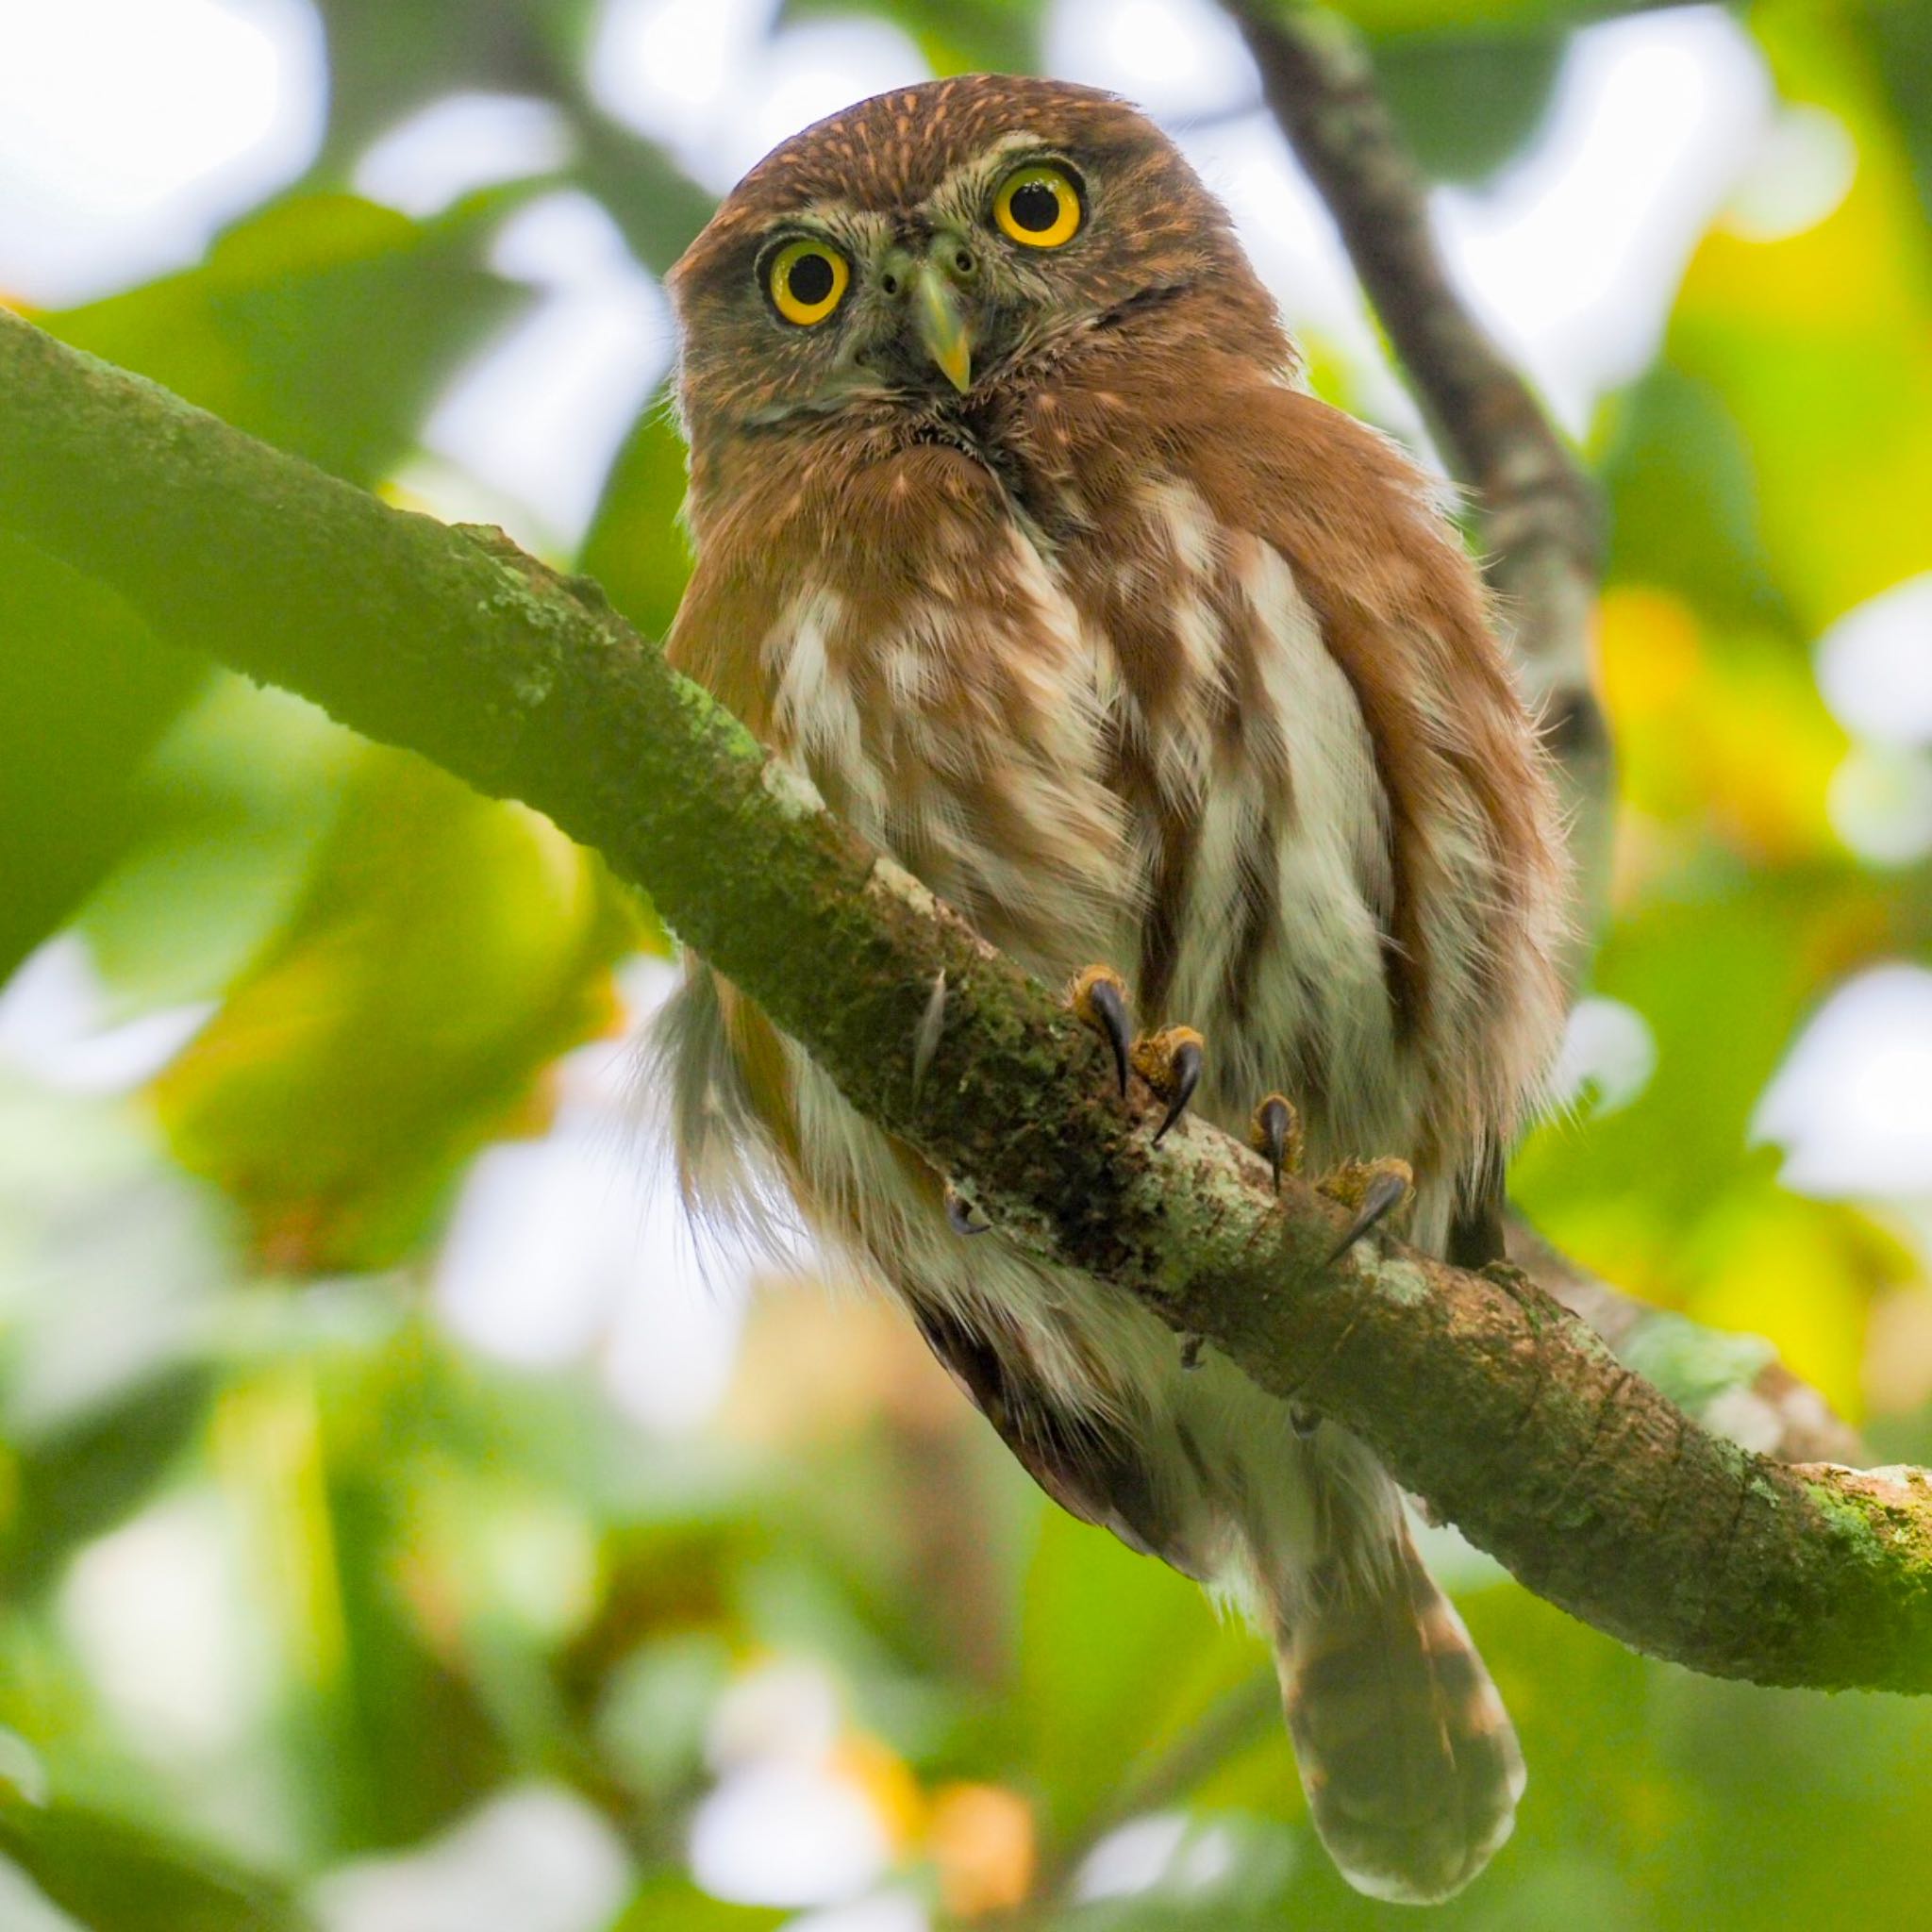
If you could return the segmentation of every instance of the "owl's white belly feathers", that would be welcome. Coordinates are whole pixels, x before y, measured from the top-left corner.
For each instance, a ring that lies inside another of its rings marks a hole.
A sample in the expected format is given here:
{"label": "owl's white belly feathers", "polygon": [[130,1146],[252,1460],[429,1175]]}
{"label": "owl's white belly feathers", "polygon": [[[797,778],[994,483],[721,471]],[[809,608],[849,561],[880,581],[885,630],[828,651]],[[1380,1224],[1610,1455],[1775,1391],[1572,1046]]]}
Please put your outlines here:
{"label": "owl's white belly feathers", "polygon": [[[1149,487],[1143,513],[1163,520],[1185,575],[1167,585],[1176,661],[1158,716],[1140,705],[1109,635],[1080,610],[1054,557],[1015,522],[998,591],[963,614],[949,580],[896,612],[888,635],[853,636],[862,619],[828,586],[802,586],[763,639],[777,742],[840,814],[1040,976],[1056,983],[1100,960],[1136,981],[1147,918],[1174,882],[1163,876],[1163,820],[1191,825],[1191,854],[1177,898],[1161,911],[1173,933],[1172,972],[1144,1024],[1185,1021],[1208,1036],[1209,1067],[1197,1110],[1237,1131],[1263,1093],[1285,1090],[1304,1108],[1313,1159],[1409,1153],[1419,1095],[1404,1066],[1386,991],[1383,940],[1391,894],[1386,803],[1358,705],[1285,559],[1256,537],[1217,528],[1191,486],[1171,479]],[[1154,774],[1159,808],[1121,795],[1123,754]],[[974,668],[992,653],[1024,675],[997,689],[974,689]],[[891,706],[868,706],[867,679],[884,678]],[[1240,707],[1241,741],[1230,747],[1224,720]],[[998,609],[1007,634],[986,635],[986,606]]]}

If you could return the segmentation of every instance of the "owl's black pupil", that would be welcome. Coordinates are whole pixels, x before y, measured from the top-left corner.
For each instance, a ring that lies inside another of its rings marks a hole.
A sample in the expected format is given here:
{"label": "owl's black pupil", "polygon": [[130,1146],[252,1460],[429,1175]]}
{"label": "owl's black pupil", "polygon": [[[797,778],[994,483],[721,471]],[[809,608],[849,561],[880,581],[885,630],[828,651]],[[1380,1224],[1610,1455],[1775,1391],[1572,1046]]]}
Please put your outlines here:
{"label": "owl's black pupil", "polygon": [[1053,226],[1060,216],[1060,199],[1058,192],[1047,184],[1037,182],[1023,185],[1014,192],[1008,203],[1008,212],[1018,226],[1031,233],[1044,232]]}
{"label": "owl's black pupil", "polygon": [[802,305],[810,306],[822,302],[831,293],[834,283],[834,270],[831,262],[825,256],[814,253],[802,256],[791,264],[788,274],[788,285],[791,295]]}

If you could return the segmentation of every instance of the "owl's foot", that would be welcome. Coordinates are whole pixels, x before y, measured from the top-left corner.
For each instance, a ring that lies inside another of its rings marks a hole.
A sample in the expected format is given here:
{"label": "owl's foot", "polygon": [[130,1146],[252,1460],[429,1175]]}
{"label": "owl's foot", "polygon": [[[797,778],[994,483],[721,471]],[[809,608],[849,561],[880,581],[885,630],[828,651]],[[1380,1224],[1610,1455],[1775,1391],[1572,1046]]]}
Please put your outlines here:
{"label": "owl's foot", "polygon": [[1324,1265],[1331,1264],[1385,1219],[1406,1208],[1414,1197],[1413,1171],[1406,1161],[1392,1157],[1368,1161],[1345,1160],[1315,1183],[1320,1191],[1356,1212],[1346,1233],[1327,1257]]}
{"label": "owl's foot", "polygon": [[1183,1115],[1199,1083],[1204,1065],[1205,1041],[1196,1029],[1183,1025],[1171,1026],[1135,1041],[1130,1054],[1133,1066],[1158,1096],[1167,1103],[1167,1111],[1152,1138],[1157,1144]]}
{"label": "owl's foot", "polygon": [[963,1196],[948,1182],[944,1193],[944,1209],[948,1223],[955,1232],[962,1236],[977,1236],[990,1231],[991,1224],[974,1219],[970,1206]]}
{"label": "owl's foot", "polygon": [[1087,967],[1074,978],[1067,997],[1075,1016],[1103,1034],[1111,1050],[1122,1094],[1126,1095],[1131,1067],[1167,1105],[1167,1110],[1153,1138],[1158,1143],[1184,1113],[1199,1083],[1204,1065],[1206,1043],[1197,1030],[1176,1025],[1136,1039],[1132,1038],[1126,985],[1118,973],[1105,964]]}
{"label": "owl's foot", "polygon": [[1299,1173],[1304,1154],[1303,1130],[1298,1111],[1287,1098],[1276,1091],[1265,1097],[1255,1111],[1250,1124],[1249,1142],[1269,1160],[1274,1191],[1278,1195],[1283,1173]]}
{"label": "owl's foot", "polygon": [[1104,964],[1085,967],[1074,979],[1068,991],[1068,1001],[1076,1017],[1101,1033],[1111,1049],[1122,1096],[1127,1093],[1131,1046],[1131,1028],[1126,984],[1115,971]]}

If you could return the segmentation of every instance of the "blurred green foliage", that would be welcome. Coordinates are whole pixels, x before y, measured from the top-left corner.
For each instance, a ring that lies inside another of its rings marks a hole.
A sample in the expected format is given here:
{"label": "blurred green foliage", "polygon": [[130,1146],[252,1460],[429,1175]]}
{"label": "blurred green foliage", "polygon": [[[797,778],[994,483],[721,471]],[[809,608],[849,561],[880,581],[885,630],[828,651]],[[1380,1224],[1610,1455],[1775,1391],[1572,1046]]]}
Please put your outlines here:
{"label": "blurred green foliage", "polygon": [[[551,1124],[560,1057],[619,1025],[618,967],[665,938],[548,824],[343,734],[300,704],[159,650],[106,592],[0,539],[0,975],[83,944],[115,1023],[201,1012],[134,1095],[102,1098],[0,1063],[0,1855],[49,1907],[100,1932],[208,1932],[344,1923],[330,1876],[372,1856],[425,1854],[505,1790],[561,1789],[600,1824],[626,1873],[611,1932],[735,1932],[789,1917],[705,1891],[687,1848],[721,1772],[720,1712],[765,1667],[810,1661],[837,1699],[814,1768],[875,1819],[891,1882],[949,1924],[993,1923],[1025,1893],[1039,1928],[1355,1927],[1393,1917],[1342,1889],[1309,1840],[1257,1645],[1182,1581],[1043,1506],[890,1315],[780,1292],[754,1314],[730,1402],[705,1431],[661,1439],[624,1420],[587,1362],[545,1372],[495,1366],[437,1319],[431,1293],[454,1202],[481,1152]],[[1655,361],[1603,408],[1589,440],[1613,510],[1602,661],[1624,771],[1616,897],[1595,988],[1641,1016],[1657,1071],[1541,1132],[1518,1163],[1517,1190],[1551,1235],[1618,1281],[1696,1321],[1759,1334],[1855,1416],[1884,1357],[1874,1437],[1894,1455],[1932,1456],[1924,1252],[1902,1223],[1787,1191],[1749,1128],[1768,1078],[1824,994],[1863,965],[1932,951],[1932,869],[1861,861],[1834,828],[1828,794],[1849,751],[1811,671],[1818,634],[1863,599],[1932,566],[1932,10],[1907,0],[1764,0],[1744,11],[1786,103],[1828,113],[1857,146],[1856,178],[1823,217],[1772,238],[1723,222],[1697,247]],[[300,186],[232,225],[197,267],[42,322],[363,486],[396,491],[436,397],[529,299],[487,264],[506,218],[560,182],[601,198],[643,268],[663,270],[709,205],[675,160],[597,106],[584,79],[591,0],[407,6],[320,0],[334,84],[322,154]],[[1932,1707],[1752,1690],[1651,1665],[1541,1604],[1446,1539],[1439,1555],[1521,1726],[1532,1779],[1514,1844],[1437,1923],[1488,1928],[1896,1927],[1924,1923],[1919,1851],[1932,1826]],[[1444,177],[1488,178],[1535,136],[1573,29],[1619,8],[1553,0],[1352,0],[1419,152]],[[348,192],[357,158],[414,108],[468,87],[547,97],[575,133],[573,162],[414,220]],[[660,396],[630,426],[576,557],[641,627],[661,632],[683,585],[682,452]],[[187,1712],[100,1634],[102,1594],[197,1563],[221,1581],[220,1685]],[[1038,63],[1043,10],[1031,0],[787,0],[776,23],[870,11],[896,21],[936,70]],[[1149,1811],[1190,1821],[1151,1890],[1083,1898],[1080,1859],[1113,1829]],[[1707,1350],[1688,1327],[1658,1332],[1659,1367],[1683,1383],[1751,1374],[1757,1344]],[[1317,341],[1312,363],[1345,396],[1347,358]]]}

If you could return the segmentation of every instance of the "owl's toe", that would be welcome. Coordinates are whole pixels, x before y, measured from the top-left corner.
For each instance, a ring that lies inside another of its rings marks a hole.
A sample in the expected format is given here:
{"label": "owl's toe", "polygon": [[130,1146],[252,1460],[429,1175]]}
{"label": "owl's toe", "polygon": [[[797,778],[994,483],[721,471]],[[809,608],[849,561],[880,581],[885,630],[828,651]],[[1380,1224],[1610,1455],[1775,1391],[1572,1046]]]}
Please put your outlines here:
{"label": "owl's toe", "polygon": [[1283,1174],[1299,1172],[1303,1156],[1303,1131],[1297,1108],[1283,1095],[1277,1092],[1267,1095],[1257,1108],[1250,1122],[1249,1142],[1269,1160],[1274,1191],[1279,1192]]}
{"label": "owl's toe", "polygon": [[1100,1032],[1111,1049],[1122,1096],[1127,1095],[1131,1033],[1126,985],[1119,974],[1105,964],[1086,967],[1074,978],[1067,997],[1075,1016]]}
{"label": "owl's toe", "polygon": [[962,1194],[948,1182],[944,1194],[944,1211],[949,1224],[956,1233],[964,1236],[977,1236],[989,1231],[992,1224],[975,1219],[970,1205]]}
{"label": "owl's toe", "polygon": [[1153,1138],[1157,1144],[1183,1115],[1198,1085],[1205,1062],[1205,1040],[1195,1028],[1177,1024],[1136,1041],[1131,1051],[1132,1065],[1157,1095],[1167,1103],[1167,1110]]}
{"label": "owl's toe", "polygon": [[1413,1171],[1406,1161],[1392,1157],[1368,1161],[1344,1161],[1316,1183],[1320,1191],[1356,1212],[1347,1231],[1327,1257],[1324,1265],[1331,1264],[1379,1224],[1408,1206],[1414,1197]]}
{"label": "owl's toe", "polygon": [[1201,1033],[1189,1026],[1173,1026],[1136,1039],[1132,1038],[1127,988],[1119,973],[1105,965],[1093,965],[1075,975],[1066,996],[1075,1016],[1100,1032],[1110,1047],[1122,1096],[1128,1094],[1129,1072],[1138,1073],[1167,1108],[1153,1138],[1158,1143],[1183,1115],[1197,1087],[1204,1068],[1205,1043]]}

